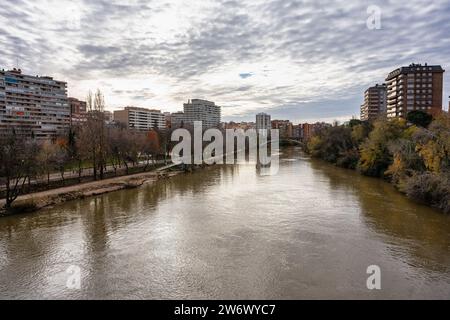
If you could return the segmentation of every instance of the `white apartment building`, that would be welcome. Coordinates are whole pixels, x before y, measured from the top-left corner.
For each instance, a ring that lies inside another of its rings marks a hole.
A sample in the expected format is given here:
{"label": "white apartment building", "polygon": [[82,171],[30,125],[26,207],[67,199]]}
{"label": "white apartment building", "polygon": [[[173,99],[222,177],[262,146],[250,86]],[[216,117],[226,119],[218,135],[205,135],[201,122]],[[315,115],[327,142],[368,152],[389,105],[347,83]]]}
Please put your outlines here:
{"label": "white apartment building", "polygon": [[129,129],[142,130],[149,130],[153,128],[162,129],[166,127],[165,123],[166,123],[164,114],[159,110],[150,109],[134,107],[125,107],[124,110],[114,111],[114,121],[118,123],[122,123],[126,125]]}
{"label": "white apartment building", "polygon": [[221,122],[221,107],[210,101],[197,99],[193,99],[184,104],[184,124],[188,126],[192,126],[195,121],[201,121],[204,129],[214,127],[219,127]]}
{"label": "white apartment building", "polygon": [[71,112],[67,95],[67,86],[66,82],[54,80],[50,77],[24,75],[20,69],[14,69],[8,71],[0,70],[0,132],[13,128],[20,131],[22,134],[34,136],[37,139],[50,139],[59,134],[63,134],[69,129],[71,120]]}

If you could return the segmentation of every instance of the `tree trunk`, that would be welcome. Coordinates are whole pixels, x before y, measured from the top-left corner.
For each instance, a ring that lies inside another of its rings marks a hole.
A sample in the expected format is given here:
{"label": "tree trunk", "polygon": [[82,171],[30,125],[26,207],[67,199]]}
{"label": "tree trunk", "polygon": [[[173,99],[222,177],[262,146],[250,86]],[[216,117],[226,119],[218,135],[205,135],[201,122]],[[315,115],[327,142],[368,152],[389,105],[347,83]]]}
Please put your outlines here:
{"label": "tree trunk", "polygon": [[80,160],[78,163],[78,181],[81,182],[82,168],[81,169],[82,163]]}
{"label": "tree trunk", "polygon": [[129,168],[128,165],[126,161],[124,161],[124,164],[126,168],[126,173],[128,176],[129,172]]}
{"label": "tree trunk", "polygon": [[96,159],[95,150],[94,148],[93,155],[93,170],[94,180],[97,180],[97,168]]}
{"label": "tree trunk", "polygon": [[10,182],[9,177],[7,177],[6,182],[6,202],[5,207],[6,209],[10,209],[11,207],[11,203],[12,203],[10,195],[11,193],[10,186]]}
{"label": "tree trunk", "polygon": [[100,179],[102,180],[104,177],[104,169],[103,160],[100,164]]}
{"label": "tree trunk", "polygon": [[7,198],[6,201],[5,207],[7,210],[11,209],[12,203],[13,201],[9,198]]}

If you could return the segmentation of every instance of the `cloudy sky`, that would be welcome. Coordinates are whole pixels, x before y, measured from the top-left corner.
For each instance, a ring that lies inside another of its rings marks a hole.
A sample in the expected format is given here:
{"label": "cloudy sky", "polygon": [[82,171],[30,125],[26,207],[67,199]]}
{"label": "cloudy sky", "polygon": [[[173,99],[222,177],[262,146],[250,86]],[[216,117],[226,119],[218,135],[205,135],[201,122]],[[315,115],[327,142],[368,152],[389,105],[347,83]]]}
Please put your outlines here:
{"label": "cloudy sky", "polygon": [[[370,85],[383,82],[386,74],[399,66],[417,63],[441,64],[446,69],[444,102],[447,106],[450,84],[450,0],[337,1],[231,0],[132,0],[128,1],[102,0],[71,1],[59,0],[1,0],[0,13],[0,68],[10,69],[18,64],[26,74],[50,75],[68,82],[69,95],[84,99],[88,90],[99,88],[104,92],[109,109],[113,110],[128,105],[157,108],[167,111],[181,110],[183,102],[190,98],[202,98],[214,101],[223,107],[224,120],[252,120],[256,112],[267,111],[277,118],[287,118],[297,122],[321,120],[329,121],[347,119],[358,115],[364,89]],[[374,27],[371,5],[380,8],[381,29],[368,28],[367,21]]]}

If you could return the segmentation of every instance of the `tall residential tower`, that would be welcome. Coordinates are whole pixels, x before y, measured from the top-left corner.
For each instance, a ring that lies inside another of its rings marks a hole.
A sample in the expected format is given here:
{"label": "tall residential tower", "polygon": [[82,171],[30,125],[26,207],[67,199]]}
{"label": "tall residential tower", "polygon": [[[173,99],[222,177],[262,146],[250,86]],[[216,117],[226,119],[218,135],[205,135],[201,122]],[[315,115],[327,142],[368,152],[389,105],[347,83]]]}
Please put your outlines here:
{"label": "tall residential tower", "polygon": [[10,128],[14,128],[24,134],[33,136],[38,139],[49,139],[65,132],[69,129],[71,120],[71,113],[67,95],[67,86],[66,82],[54,80],[50,77],[24,75],[20,69],[14,69],[9,71],[0,70],[0,131],[4,131]]}
{"label": "tall residential tower", "polygon": [[221,107],[210,101],[197,99],[193,99],[184,104],[184,124],[192,127],[195,121],[201,121],[204,129],[214,127],[219,127],[221,122]]}
{"label": "tall residential tower", "polygon": [[442,109],[443,87],[443,75],[444,71],[441,66],[437,65],[433,66],[417,64],[412,64],[407,67],[402,67],[390,72],[386,79],[387,89],[387,118],[401,117],[406,118],[409,111],[419,110],[434,114],[440,113]]}
{"label": "tall residential tower", "polygon": [[264,113],[260,113],[256,115],[256,128],[257,130],[264,129],[270,130],[272,127],[271,120],[271,116],[268,114]]}
{"label": "tall residential tower", "polygon": [[371,121],[376,119],[380,117],[386,117],[387,95],[387,88],[385,84],[380,85],[376,84],[375,86],[368,88],[365,92],[363,105],[361,107],[361,121]]}

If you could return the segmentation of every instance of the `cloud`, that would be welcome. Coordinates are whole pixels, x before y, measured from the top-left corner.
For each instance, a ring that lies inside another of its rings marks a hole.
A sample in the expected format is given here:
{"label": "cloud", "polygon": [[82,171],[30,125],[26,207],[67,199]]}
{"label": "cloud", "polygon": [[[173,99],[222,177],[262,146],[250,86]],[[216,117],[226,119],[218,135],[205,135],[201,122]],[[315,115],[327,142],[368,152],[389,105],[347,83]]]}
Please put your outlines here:
{"label": "cloud", "polygon": [[[198,97],[212,100],[222,106],[225,119],[253,119],[255,113],[263,110],[276,116],[301,121],[308,119],[323,119],[358,115],[365,88],[384,81],[386,74],[399,66],[417,62],[450,66],[450,19],[450,3],[446,0],[436,0],[430,3],[420,0],[413,0],[406,3],[398,1],[339,1],[227,0],[196,0],[187,2],[167,0],[92,1],[44,0],[3,0],[0,10],[0,68],[15,67],[17,59],[23,71],[32,74],[45,74],[68,81],[69,94],[83,99],[89,89],[102,88],[111,109],[127,105],[154,106],[170,111],[179,110],[187,99]],[[378,5],[381,10],[381,30],[371,30],[366,27],[368,5]],[[448,72],[445,77],[447,87],[450,79]],[[446,89],[445,98],[450,94]]]}

